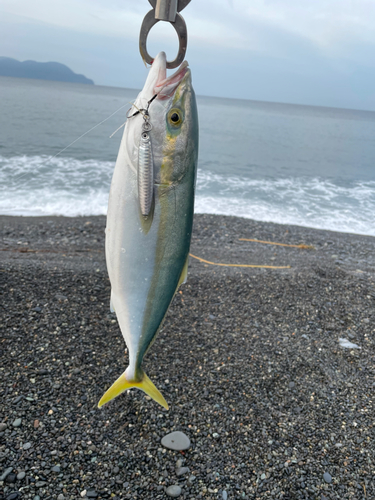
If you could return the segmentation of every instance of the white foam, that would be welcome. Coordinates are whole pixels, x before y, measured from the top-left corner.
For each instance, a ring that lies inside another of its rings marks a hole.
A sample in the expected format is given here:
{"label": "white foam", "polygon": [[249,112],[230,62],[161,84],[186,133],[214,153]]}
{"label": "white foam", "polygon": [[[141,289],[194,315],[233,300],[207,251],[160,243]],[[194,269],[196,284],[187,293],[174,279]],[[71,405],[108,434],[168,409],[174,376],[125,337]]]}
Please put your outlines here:
{"label": "white foam", "polygon": [[[305,226],[375,236],[375,225],[373,221],[375,210],[375,181],[361,181],[345,185],[339,185],[327,180],[316,178],[253,179],[243,177],[215,174],[207,170],[199,170],[198,177],[195,209],[197,213],[232,215],[264,221]],[[62,157],[58,157],[50,160],[45,156],[18,156],[7,158],[0,156],[0,213],[11,215],[62,215],[69,216],[92,215],[106,215],[108,196],[114,163],[90,159],[84,160]]]}
{"label": "white foam", "polygon": [[375,236],[375,225],[373,221],[373,215],[375,211],[375,181],[359,182],[347,186],[340,186],[330,181],[316,178],[299,178],[265,179],[255,180],[244,178],[219,175],[200,171],[198,175],[197,195],[195,207],[196,213],[207,213],[238,216],[263,221],[297,225],[337,231],[371,235]]}
{"label": "white foam", "polygon": [[71,158],[58,157],[51,160],[44,156],[20,156],[8,158],[0,158],[0,213],[10,215],[27,215],[31,216],[50,215],[80,216],[85,215],[106,215],[109,188],[114,166],[114,162],[102,162],[95,160],[79,160]]}

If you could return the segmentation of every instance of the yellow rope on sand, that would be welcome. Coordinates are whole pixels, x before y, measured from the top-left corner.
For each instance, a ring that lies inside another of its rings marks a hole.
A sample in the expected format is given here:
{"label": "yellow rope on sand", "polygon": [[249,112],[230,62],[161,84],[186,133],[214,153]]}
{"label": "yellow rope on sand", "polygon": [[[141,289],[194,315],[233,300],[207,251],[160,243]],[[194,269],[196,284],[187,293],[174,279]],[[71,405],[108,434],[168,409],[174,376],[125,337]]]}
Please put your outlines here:
{"label": "yellow rope on sand", "polygon": [[239,241],[247,241],[260,243],[265,244],[276,245],[281,246],[298,248],[303,249],[315,249],[315,247],[311,245],[301,244],[297,245],[293,244],[288,244],[276,242],[265,241],[254,239],[252,239],[240,238]]}
{"label": "yellow rope on sand", "polygon": [[292,267],[290,266],[278,266],[258,265],[251,265],[231,264],[217,263],[211,262],[196,256],[190,253],[189,255],[194,258],[204,263],[217,266],[230,267],[252,268],[257,268],[278,269],[288,269]]}

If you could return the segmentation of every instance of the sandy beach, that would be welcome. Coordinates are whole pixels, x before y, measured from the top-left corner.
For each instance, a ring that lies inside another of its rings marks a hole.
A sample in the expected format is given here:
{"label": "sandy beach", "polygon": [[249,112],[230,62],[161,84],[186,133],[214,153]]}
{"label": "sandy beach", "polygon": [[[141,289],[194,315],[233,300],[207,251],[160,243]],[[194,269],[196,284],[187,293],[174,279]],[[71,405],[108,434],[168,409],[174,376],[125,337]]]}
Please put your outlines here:
{"label": "sandy beach", "polygon": [[[101,396],[127,365],[124,341],[109,306],[110,287],[105,265],[104,244],[105,217],[0,217],[0,279],[1,283],[0,316],[1,361],[0,366],[0,499],[146,499],[167,498],[165,491],[170,485],[180,485],[182,499],[375,499],[375,376],[375,238],[222,216],[196,215],[191,254],[212,263],[275,266],[271,268],[231,267],[212,265],[191,257],[188,281],[175,296],[162,330],[145,361],[146,371],[171,406],[168,412],[134,389],[99,410],[96,406]],[[192,440],[190,449],[182,453],[164,449],[159,440],[173,430],[181,430]],[[298,246],[285,246],[240,240],[251,239]],[[180,476],[176,475],[176,462],[189,470]],[[356,345],[342,348],[339,338]]]}

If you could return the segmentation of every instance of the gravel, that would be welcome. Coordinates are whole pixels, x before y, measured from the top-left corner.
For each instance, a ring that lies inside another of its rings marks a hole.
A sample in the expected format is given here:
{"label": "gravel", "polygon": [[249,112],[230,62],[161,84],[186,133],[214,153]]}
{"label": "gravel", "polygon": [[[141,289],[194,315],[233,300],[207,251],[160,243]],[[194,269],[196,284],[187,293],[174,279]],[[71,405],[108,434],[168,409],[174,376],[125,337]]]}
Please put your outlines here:
{"label": "gravel", "polygon": [[[1,352],[0,379],[0,426],[0,478],[0,500],[16,493],[20,499],[77,500],[81,491],[96,492],[98,499],[165,499],[169,486],[179,486],[183,500],[252,499],[375,499],[374,473],[375,307],[375,238],[258,222],[230,217],[197,215],[195,223],[191,253],[212,262],[292,266],[287,269],[216,267],[191,258],[188,281],[177,293],[158,338],[145,361],[145,369],[170,404],[169,413],[138,391],[129,391],[98,411],[97,401],[127,365],[124,343],[109,305],[110,288],[104,264],[104,217],[74,218],[0,218],[2,233],[0,275],[1,290],[0,325]],[[190,447],[182,452],[168,449],[161,444],[162,437],[179,430],[190,438]],[[240,237],[314,246],[314,250],[238,241]],[[6,476],[24,471],[27,476],[10,484]],[[362,349],[341,348],[339,338],[357,345]],[[176,461],[191,472],[177,477]]]}

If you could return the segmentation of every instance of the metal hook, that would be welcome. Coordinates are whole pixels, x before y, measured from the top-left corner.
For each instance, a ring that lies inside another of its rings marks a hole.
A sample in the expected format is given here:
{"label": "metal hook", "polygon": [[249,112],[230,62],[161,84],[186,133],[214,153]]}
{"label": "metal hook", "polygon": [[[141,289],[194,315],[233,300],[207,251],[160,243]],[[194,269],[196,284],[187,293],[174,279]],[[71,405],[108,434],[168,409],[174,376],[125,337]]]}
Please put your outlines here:
{"label": "metal hook", "polygon": [[150,56],[147,50],[147,37],[152,27],[161,20],[170,22],[174,28],[178,36],[179,42],[179,48],[177,56],[173,61],[167,61],[167,68],[172,69],[178,67],[183,61],[185,57],[187,45],[187,29],[185,21],[179,12],[184,9],[191,0],[149,0],[150,5],[154,8],[146,14],[141,27],[139,43],[140,52],[143,60],[148,64],[152,64],[154,58]]}

